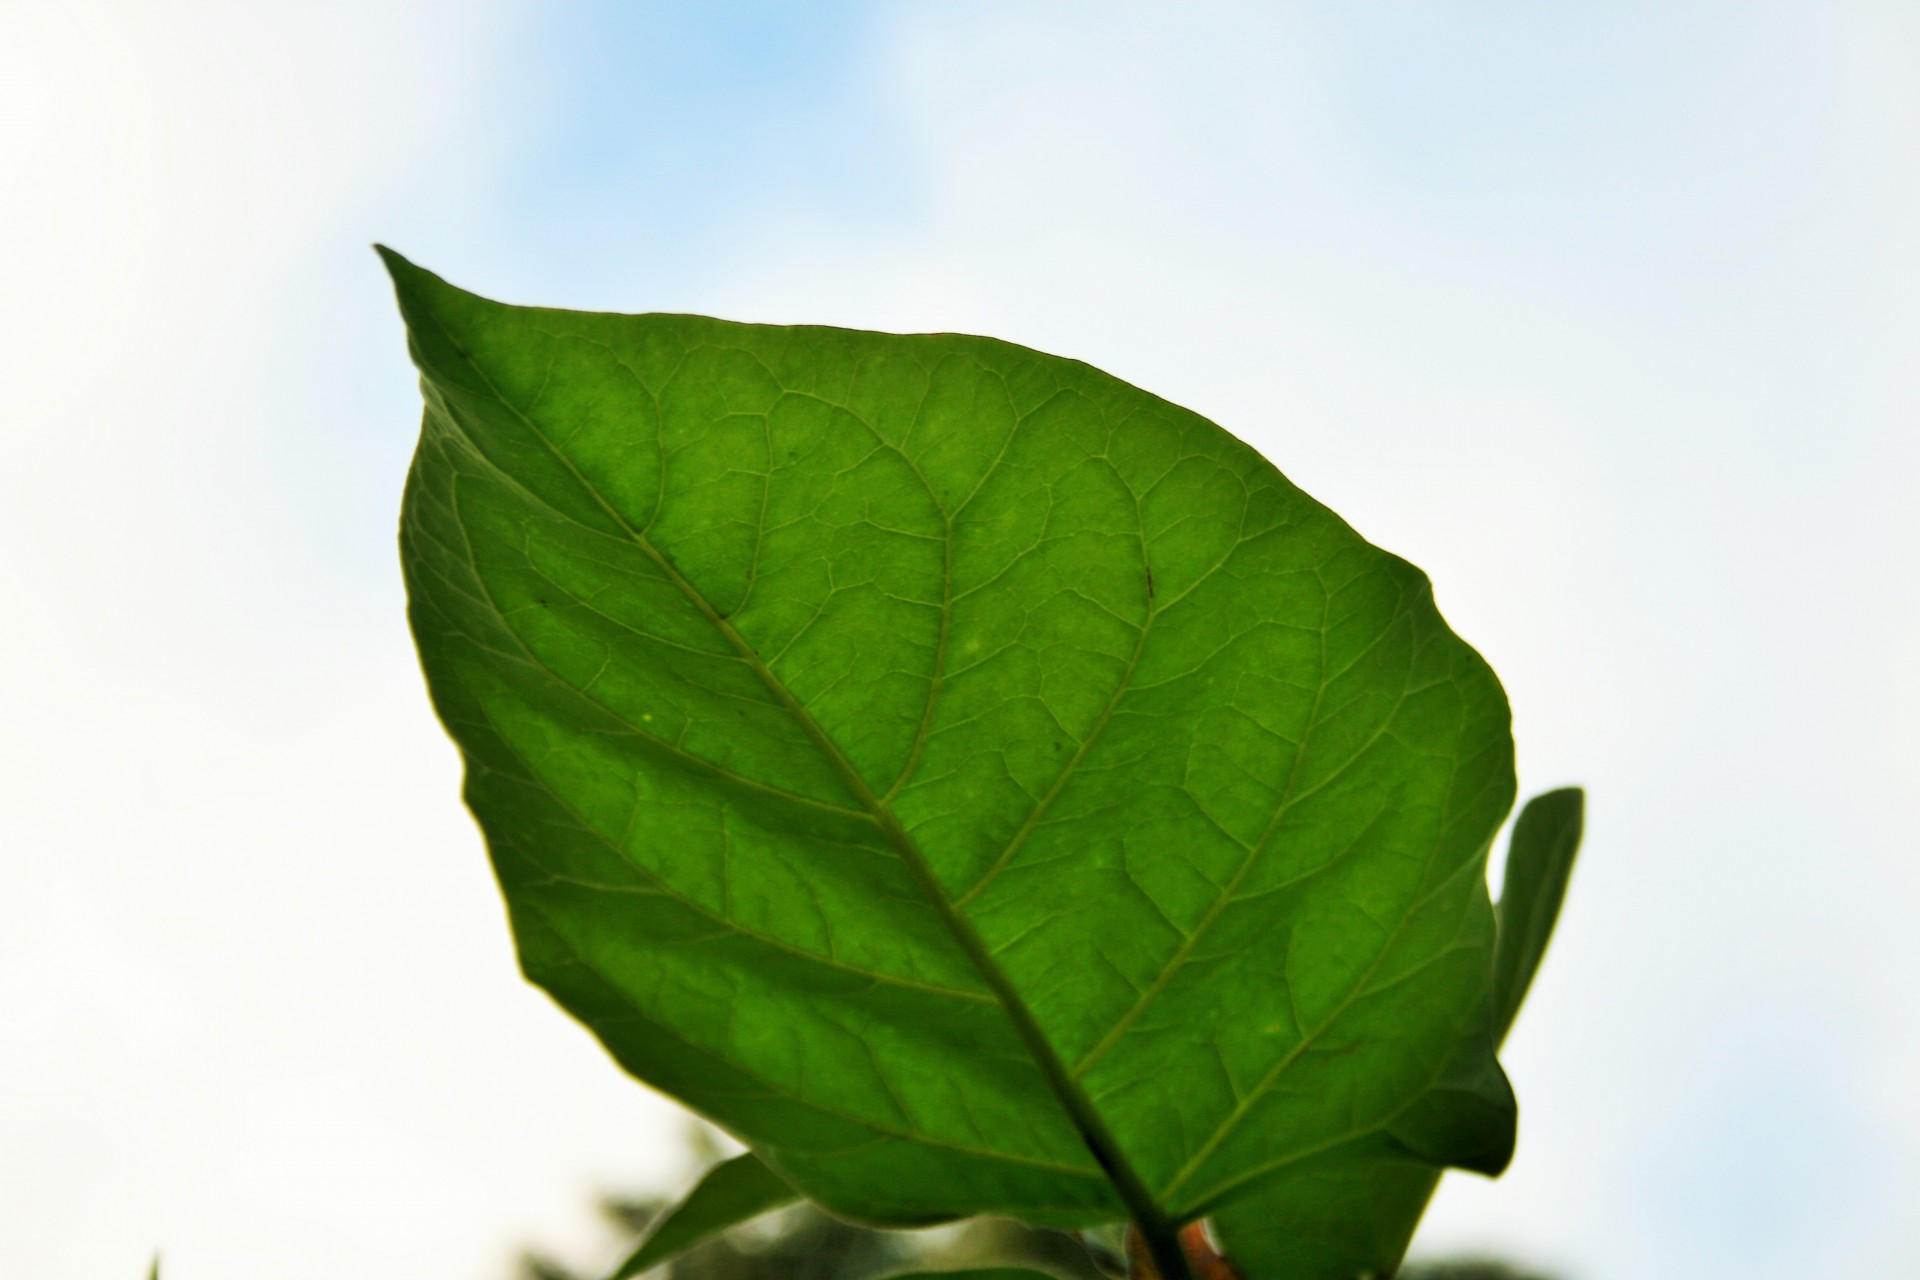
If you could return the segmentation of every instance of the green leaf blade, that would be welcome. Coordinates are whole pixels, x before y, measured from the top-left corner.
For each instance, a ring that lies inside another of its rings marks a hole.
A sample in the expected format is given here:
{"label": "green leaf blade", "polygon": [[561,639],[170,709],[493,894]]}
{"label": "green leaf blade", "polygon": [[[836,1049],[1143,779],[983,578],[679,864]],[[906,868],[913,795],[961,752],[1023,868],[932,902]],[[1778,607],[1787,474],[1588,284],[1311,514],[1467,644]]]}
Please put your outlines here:
{"label": "green leaf blade", "polygon": [[610,1275],[609,1280],[627,1280],[662,1264],[711,1237],[774,1210],[796,1203],[802,1198],[753,1153],[748,1152],[724,1161],[708,1170],[688,1195],[662,1215],[636,1250]]}
{"label": "green leaf blade", "polygon": [[468,759],[467,798],[488,838],[527,972],[593,1029],[628,1069],[742,1135],[799,1188],[846,1215],[893,1223],[992,1211],[1075,1226],[1142,1211],[1188,1218],[1273,1170],[1380,1130],[1443,1072],[1483,995],[1494,930],[1480,869],[1513,788],[1505,700],[1486,665],[1445,627],[1419,572],[1370,546],[1219,427],[1082,365],[984,339],[735,325],[692,317],[587,315],[490,304],[390,257],[429,406],[402,525],[412,618],[436,706]]}
{"label": "green leaf blade", "polygon": [[1232,1203],[1213,1219],[1228,1259],[1247,1276],[1294,1280],[1383,1280],[1396,1274],[1416,1226],[1439,1181],[1439,1170],[1378,1147],[1304,1163],[1256,1195]]}

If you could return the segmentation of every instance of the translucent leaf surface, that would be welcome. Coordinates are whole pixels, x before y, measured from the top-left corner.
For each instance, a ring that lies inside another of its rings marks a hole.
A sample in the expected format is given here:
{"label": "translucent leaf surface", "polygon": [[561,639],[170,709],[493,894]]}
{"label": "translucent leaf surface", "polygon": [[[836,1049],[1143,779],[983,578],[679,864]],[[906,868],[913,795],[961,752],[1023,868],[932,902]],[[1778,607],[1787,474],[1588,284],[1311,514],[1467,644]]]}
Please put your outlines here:
{"label": "translucent leaf surface", "polygon": [[[1230,1255],[1252,1273],[1298,1280],[1363,1280],[1395,1273],[1447,1163],[1498,1174],[1513,1140],[1509,1131],[1494,1168],[1473,1157],[1470,1135],[1490,1135],[1489,1116],[1513,1114],[1505,1082],[1478,1073],[1488,1058],[1469,1045],[1456,1056],[1456,1068],[1379,1136],[1301,1165],[1271,1185],[1227,1207],[1217,1220]],[[1525,805],[1514,825],[1497,914],[1498,930],[1493,984],[1487,1003],[1487,1031],[1498,1044],[1509,1030],[1551,938],[1581,838],[1584,796],[1570,787],[1536,796]],[[1449,1144],[1448,1134],[1464,1135],[1453,1140],[1450,1161],[1437,1153]]]}
{"label": "translucent leaf surface", "polygon": [[509,307],[472,296],[388,254],[428,404],[401,525],[411,620],[436,708],[467,759],[466,797],[486,836],[527,974],[596,1033],[626,1069],[740,1135],[794,1186],[844,1215],[896,1225],[990,1212],[1056,1225],[1192,1219],[1314,1156],[1380,1132],[1447,1074],[1486,1001],[1495,938],[1483,860],[1513,795],[1507,705],[1492,672],[1440,619],[1423,574],[1365,541],[1220,427],[1084,365],[995,341]]}

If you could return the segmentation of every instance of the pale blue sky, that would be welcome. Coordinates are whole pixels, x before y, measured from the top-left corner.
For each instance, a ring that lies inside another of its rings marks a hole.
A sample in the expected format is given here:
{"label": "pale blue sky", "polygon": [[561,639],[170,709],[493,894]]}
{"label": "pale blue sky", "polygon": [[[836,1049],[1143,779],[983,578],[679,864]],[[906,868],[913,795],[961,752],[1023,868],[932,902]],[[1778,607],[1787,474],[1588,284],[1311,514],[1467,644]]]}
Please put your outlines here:
{"label": "pale blue sky", "polygon": [[1494,661],[1514,700],[1523,789],[1587,783],[1593,828],[1560,940],[1507,1055],[1523,1106],[1520,1158],[1500,1183],[1449,1178],[1423,1247],[1497,1246],[1586,1280],[1786,1280],[1920,1268],[1920,945],[1915,939],[1920,617],[1920,243],[1920,16],[1892,0],[1577,4],[536,4],[374,0],[263,7],[226,0],[17,0],[0,15],[0,145],[9,172],[0,343],[10,465],[1,476],[3,651],[0,937],[0,1273],[64,1279],[135,1273],[158,1242],[180,1278],[504,1276],[510,1244],[533,1236],[592,1259],[594,1190],[680,1177],[670,1117],[518,979],[476,836],[457,808],[455,758],[426,711],[401,619],[392,525],[418,404],[371,240],[510,301],[994,333],[1093,363],[1216,418],[1375,540],[1428,568],[1453,624]]}

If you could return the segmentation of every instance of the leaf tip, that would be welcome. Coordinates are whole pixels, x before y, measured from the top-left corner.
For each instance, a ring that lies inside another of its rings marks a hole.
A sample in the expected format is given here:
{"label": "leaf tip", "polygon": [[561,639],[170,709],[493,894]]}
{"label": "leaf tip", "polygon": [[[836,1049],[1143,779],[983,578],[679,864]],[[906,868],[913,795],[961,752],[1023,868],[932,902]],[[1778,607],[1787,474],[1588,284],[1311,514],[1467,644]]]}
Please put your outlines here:
{"label": "leaf tip", "polygon": [[1570,834],[1575,849],[1578,845],[1585,823],[1585,789],[1579,786],[1567,786],[1543,792],[1531,798],[1523,808],[1521,817],[1530,822],[1546,824],[1561,832]]}
{"label": "leaf tip", "polygon": [[439,278],[385,244],[375,242],[372,247],[386,269],[398,294],[404,299],[420,290],[421,286],[433,283],[445,284]]}
{"label": "leaf tip", "polygon": [[450,334],[462,326],[475,308],[489,309],[495,306],[422,267],[384,244],[373,245],[390,277],[398,309],[407,331],[411,355],[423,374],[431,376],[435,369],[444,369],[462,354]]}

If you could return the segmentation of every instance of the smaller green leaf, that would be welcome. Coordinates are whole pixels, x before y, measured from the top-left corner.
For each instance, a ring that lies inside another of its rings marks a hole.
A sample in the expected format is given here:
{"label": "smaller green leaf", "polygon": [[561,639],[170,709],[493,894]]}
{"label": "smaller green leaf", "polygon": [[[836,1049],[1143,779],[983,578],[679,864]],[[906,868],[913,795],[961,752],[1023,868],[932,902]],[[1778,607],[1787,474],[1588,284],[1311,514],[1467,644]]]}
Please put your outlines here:
{"label": "smaller green leaf", "polygon": [[148,1280],[160,1280],[160,1261],[159,1254],[156,1252],[151,1262]]}
{"label": "smaller green leaf", "polygon": [[1584,793],[1581,788],[1565,788],[1537,795],[1525,805],[1514,825],[1501,894],[1495,908],[1499,923],[1495,959],[1496,1040],[1504,1040],[1525,997],[1550,940],[1569,881],[1583,829]]}
{"label": "smaller green leaf", "polygon": [[771,1211],[798,1202],[801,1198],[751,1151],[714,1166],[681,1202],[665,1212],[635,1252],[613,1273],[609,1280],[627,1280],[663,1263],[720,1232]]}

